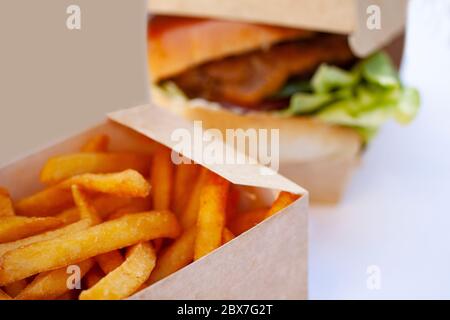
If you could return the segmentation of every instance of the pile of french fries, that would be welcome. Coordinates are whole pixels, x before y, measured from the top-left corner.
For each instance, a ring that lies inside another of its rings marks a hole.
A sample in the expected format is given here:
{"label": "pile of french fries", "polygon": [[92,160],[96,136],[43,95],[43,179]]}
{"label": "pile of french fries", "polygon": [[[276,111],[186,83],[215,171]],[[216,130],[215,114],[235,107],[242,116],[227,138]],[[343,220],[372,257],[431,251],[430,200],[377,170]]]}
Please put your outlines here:
{"label": "pile of french fries", "polygon": [[171,159],[171,150],[161,145],[157,146],[153,154],[122,153],[108,152],[109,136],[99,135],[90,139],[78,153],[54,157],[47,162],[41,172],[40,179],[46,189],[13,203],[7,189],[0,188],[0,299],[60,299],[105,300],[124,299],[166,277],[194,261],[201,258],[295,201],[299,196],[282,191],[271,207],[261,207],[245,212],[239,209],[240,193],[237,187],[218,175],[197,164],[186,164],[174,165]]}

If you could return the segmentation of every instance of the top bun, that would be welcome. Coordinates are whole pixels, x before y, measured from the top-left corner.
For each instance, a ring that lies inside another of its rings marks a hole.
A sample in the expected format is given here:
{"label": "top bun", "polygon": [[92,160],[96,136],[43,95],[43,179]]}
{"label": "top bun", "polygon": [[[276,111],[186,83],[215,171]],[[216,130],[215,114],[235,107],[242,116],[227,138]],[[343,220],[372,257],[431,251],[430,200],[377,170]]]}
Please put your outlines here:
{"label": "top bun", "polygon": [[155,16],[150,19],[148,34],[149,43],[148,58],[150,76],[152,83],[174,76],[190,68],[206,62],[270,46],[276,43],[288,40],[305,38],[313,36],[314,32],[305,30],[254,24],[242,22],[194,18],[159,16]]}

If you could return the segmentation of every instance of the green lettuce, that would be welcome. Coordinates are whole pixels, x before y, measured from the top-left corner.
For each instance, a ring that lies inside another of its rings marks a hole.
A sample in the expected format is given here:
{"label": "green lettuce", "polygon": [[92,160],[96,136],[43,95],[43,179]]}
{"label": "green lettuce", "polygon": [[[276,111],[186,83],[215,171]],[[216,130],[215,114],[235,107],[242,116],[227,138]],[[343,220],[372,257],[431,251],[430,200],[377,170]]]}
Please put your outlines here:
{"label": "green lettuce", "polygon": [[325,122],[354,128],[367,141],[373,138],[381,125],[390,119],[394,119],[401,124],[407,124],[415,118],[420,105],[420,95],[416,89],[402,86],[397,73],[389,57],[384,52],[379,52],[361,61],[349,71],[324,64],[320,66],[312,78],[309,86],[303,83],[298,91],[294,91],[295,86],[291,83],[280,91],[285,94],[291,93],[290,103],[288,108],[280,113],[287,116],[306,115],[316,117]]}

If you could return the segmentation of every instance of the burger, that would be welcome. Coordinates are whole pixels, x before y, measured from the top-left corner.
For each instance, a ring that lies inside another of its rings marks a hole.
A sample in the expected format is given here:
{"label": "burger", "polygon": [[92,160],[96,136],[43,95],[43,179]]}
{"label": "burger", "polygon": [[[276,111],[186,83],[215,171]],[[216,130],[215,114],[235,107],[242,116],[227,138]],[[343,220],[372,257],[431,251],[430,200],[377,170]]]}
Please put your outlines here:
{"label": "burger", "polygon": [[292,177],[308,189],[321,189],[326,199],[336,199],[339,194],[330,190],[323,192],[335,180],[338,184],[345,180],[346,172],[355,162],[364,146],[373,138],[382,124],[392,118],[402,124],[408,123],[415,117],[421,100],[416,89],[403,86],[389,56],[383,51],[376,52],[365,58],[356,57],[349,46],[347,36],[292,28],[225,20],[157,15],[150,17],[148,27],[148,62],[153,100],[159,105],[169,108],[187,118],[201,120],[209,127],[222,128],[277,128],[281,130],[280,141],[281,172]]}

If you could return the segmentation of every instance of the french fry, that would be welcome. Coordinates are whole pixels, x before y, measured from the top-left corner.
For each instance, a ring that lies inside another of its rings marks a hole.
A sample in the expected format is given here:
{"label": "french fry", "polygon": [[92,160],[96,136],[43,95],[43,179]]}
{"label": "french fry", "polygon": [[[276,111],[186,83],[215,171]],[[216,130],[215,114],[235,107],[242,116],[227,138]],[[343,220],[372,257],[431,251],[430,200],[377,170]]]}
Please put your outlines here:
{"label": "french fry", "polygon": [[147,197],[145,198],[136,198],[129,204],[119,209],[115,212],[112,214],[108,215],[108,220],[115,219],[122,217],[128,214],[138,213],[143,212],[149,211],[151,208],[151,203],[150,199]]}
{"label": "french fry", "polygon": [[223,230],[222,237],[222,245],[227,243],[235,238],[235,236],[228,228],[224,228]]}
{"label": "french fry", "polygon": [[13,206],[12,201],[8,192],[6,189],[0,187],[0,217],[7,216],[13,216],[15,215]]}
{"label": "french fry", "polygon": [[7,252],[18,248],[26,246],[33,243],[50,240],[69,235],[88,228],[93,225],[92,220],[84,219],[57,229],[38,234],[33,236],[10,242],[0,244],[0,257]]}
{"label": "french fry", "polygon": [[76,222],[80,220],[80,214],[78,208],[74,207],[63,211],[55,216],[56,218],[60,219],[63,223],[64,225],[68,225]]}
{"label": "french fry", "polygon": [[80,300],[116,300],[126,298],[134,293],[143,285],[150,275],[155,265],[156,259],[156,255],[152,246],[152,245],[147,242],[143,242],[133,246],[128,250],[127,257],[124,263],[99,281],[96,285],[89,289],[81,292],[80,296]]}
{"label": "french fry", "polygon": [[171,150],[164,146],[159,146],[156,150],[153,159],[150,176],[152,189],[151,193],[154,210],[170,210],[171,200],[173,188],[173,172],[174,170],[171,158]]}
{"label": "french fry", "polygon": [[51,158],[45,165],[40,176],[41,181],[46,184],[56,184],[62,181],[75,176],[87,173],[109,173],[118,172],[129,169],[135,170],[143,174],[148,174],[150,167],[150,157],[146,155],[131,153],[77,153]]}
{"label": "french fry", "polygon": [[16,214],[19,215],[33,217],[52,216],[57,214],[64,210],[68,209],[74,205],[72,196],[70,191],[61,189],[56,187],[51,187],[18,201],[15,206]]}
{"label": "french fry", "polygon": [[41,232],[56,228],[62,225],[62,221],[56,218],[52,217],[31,217],[11,216],[6,217],[0,217],[0,243],[8,242],[12,241],[37,234]]}
{"label": "french fry", "polygon": [[31,244],[5,253],[0,259],[0,286],[19,280],[38,273],[63,267],[108,252],[135,244],[139,242],[152,240],[158,238],[176,238],[180,233],[180,227],[174,214],[167,211],[153,211],[128,215],[121,218],[105,222],[74,234],[59,238]]}
{"label": "french fry", "polygon": [[194,180],[195,182],[199,174],[200,168],[197,164],[186,164],[182,163],[177,165],[175,171],[174,186],[172,202],[172,208],[175,214],[180,215],[188,200],[191,192],[191,187]]}
{"label": "french fry", "polygon": [[196,234],[196,227],[194,226],[187,230],[160,254],[157,260],[156,265],[147,282],[147,285],[152,284],[162,279],[179,270],[193,261],[194,257],[194,246]]}
{"label": "french fry", "polygon": [[11,300],[13,299],[4,292],[4,291],[0,289],[0,300]]}
{"label": "french fry", "polygon": [[269,209],[270,208],[260,208],[238,214],[233,220],[228,223],[228,227],[233,234],[239,235],[248,230],[252,228],[264,220]]}
{"label": "french fry", "polygon": [[214,173],[209,172],[206,179],[206,184],[201,190],[197,224],[197,234],[195,242],[194,259],[195,261],[219,247],[222,245],[222,233],[225,226],[226,205],[230,183],[228,181]]}
{"label": "french fry", "polygon": [[76,300],[78,299],[77,292],[78,291],[72,290],[66,292],[60,296],[54,299],[56,300]]}
{"label": "french fry", "polygon": [[275,214],[288,206],[295,201],[300,198],[300,196],[288,192],[282,191],[281,191],[277,198],[273,203],[271,207],[266,214],[266,218],[267,218]]}
{"label": "french fry", "polygon": [[103,134],[99,134],[99,135],[93,137],[86,142],[81,149],[81,152],[107,152],[108,147],[109,143],[109,138],[107,135]]}
{"label": "french fry", "polygon": [[[70,290],[68,285],[69,283],[71,273],[68,273],[68,267],[66,266],[55,270],[39,274],[19,295],[14,298],[17,300],[44,300],[55,299]],[[93,259],[88,259],[77,264],[79,268],[81,279],[94,265]]]}
{"label": "french fry", "polygon": [[100,281],[105,275],[103,271],[97,265],[92,268],[89,271],[84,277],[83,280],[84,283],[86,288],[90,288],[92,287]]}
{"label": "french fry", "polygon": [[199,175],[196,181],[192,191],[190,194],[185,207],[181,214],[180,221],[181,224],[184,229],[188,229],[192,226],[196,225],[200,201],[200,194],[202,189],[205,184],[206,180],[209,170],[203,167],[202,167]]}
{"label": "french fry", "polygon": [[67,188],[71,188],[72,185],[77,185],[82,189],[87,191],[104,193],[121,197],[145,197],[149,195],[150,191],[150,185],[141,174],[134,170],[129,169],[118,173],[100,174],[84,174],[73,177],[61,183],[59,187],[63,189]]}
{"label": "french fry", "polygon": [[98,215],[95,208],[91,205],[88,202],[86,194],[85,194],[81,191],[77,185],[72,185],[72,188],[71,188],[74,200],[75,203],[78,209],[79,213],[81,219],[86,219],[92,221],[93,224],[97,224],[101,222],[101,218]]}
{"label": "french fry", "polygon": [[19,293],[23,291],[27,285],[27,281],[24,279],[12,283],[4,287],[4,291],[12,298],[16,297]]}
{"label": "french fry", "polygon": [[124,259],[121,254],[119,250],[115,250],[110,252],[109,252],[96,256],[95,259],[98,264],[103,272],[107,274],[111,272],[121,265],[124,261]]}

